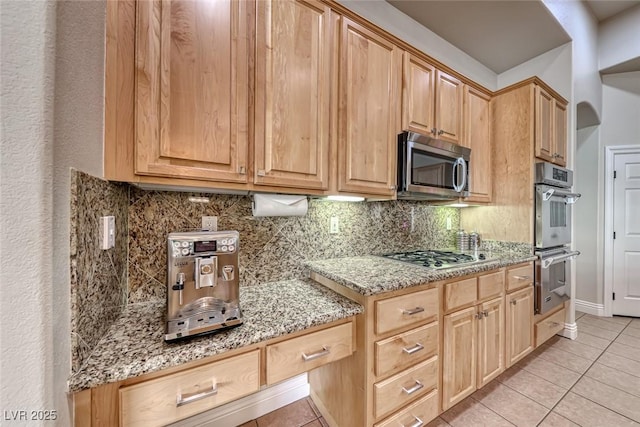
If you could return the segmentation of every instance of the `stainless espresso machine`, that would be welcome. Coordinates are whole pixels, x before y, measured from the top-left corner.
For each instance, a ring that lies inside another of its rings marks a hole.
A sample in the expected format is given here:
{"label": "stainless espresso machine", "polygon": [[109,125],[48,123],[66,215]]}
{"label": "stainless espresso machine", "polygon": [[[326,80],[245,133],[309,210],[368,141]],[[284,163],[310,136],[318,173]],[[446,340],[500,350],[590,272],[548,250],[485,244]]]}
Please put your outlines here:
{"label": "stainless espresso machine", "polygon": [[220,329],[239,325],[243,323],[239,302],[239,274],[238,269],[239,235],[237,231],[197,231],[195,232],[177,232],[168,234],[167,318],[167,332],[164,340],[169,341],[190,336],[214,332]]}

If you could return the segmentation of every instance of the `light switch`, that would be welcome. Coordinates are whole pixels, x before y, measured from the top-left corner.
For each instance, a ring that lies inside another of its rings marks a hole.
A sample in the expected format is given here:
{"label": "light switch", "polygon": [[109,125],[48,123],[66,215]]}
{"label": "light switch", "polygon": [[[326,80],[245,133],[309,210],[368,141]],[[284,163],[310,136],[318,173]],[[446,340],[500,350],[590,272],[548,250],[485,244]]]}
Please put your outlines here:
{"label": "light switch", "polygon": [[101,250],[107,250],[115,246],[115,216],[104,216],[100,218],[101,242]]}

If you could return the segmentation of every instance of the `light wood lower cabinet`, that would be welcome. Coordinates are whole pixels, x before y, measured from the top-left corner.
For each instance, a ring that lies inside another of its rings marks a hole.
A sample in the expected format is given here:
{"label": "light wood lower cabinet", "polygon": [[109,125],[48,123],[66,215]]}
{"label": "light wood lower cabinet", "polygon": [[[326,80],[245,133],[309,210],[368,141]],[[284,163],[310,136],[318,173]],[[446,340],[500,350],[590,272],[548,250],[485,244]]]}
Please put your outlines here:
{"label": "light wood lower cabinet", "polygon": [[[442,409],[446,410],[462,400],[503,372],[505,368],[504,351],[505,346],[504,313],[504,296],[505,270],[494,272],[467,279],[445,284],[445,295],[466,291],[467,297],[445,298],[445,313],[450,312],[443,317],[442,392]],[[464,304],[452,304],[446,305],[450,301],[464,301]],[[467,308],[457,309],[460,305],[467,305]]]}
{"label": "light wood lower cabinet", "polygon": [[477,307],[471,307],[448,315],[444,316],[443,327],[444,331],[443,336],[444,349],[443,354],[443,411],[459,402],[476,390],[477,326]]}
{"label": "light wood lower cabinet", "polygon": [[260,368],[260,360],[259,349],[248,353],[157,379],[126,387],[120,388],[120,426],[161,426],[196,414],[257,391],[260,386],[259,372]]}
{"label": "light wood lower cabinet", "polygon": [[262,387],[351,356],[355,346],[355,316],[282,337],[276,338],[208,358],[210,361],[191,361],[184,367],[176,367],[115,383],[110,383],[74,394],[75,426],[157,426],[169,424],[211,409],[258,391]]}
{"label": "light wood lower cabinet", "polygon": [[439,399],[438,390],[433,390],[428,394],[395,415],[380,423],[376,423],[374,427],[388,427],[425,425],[430,420],[436,417],[439,411]]}
{"label": "light wood lower cabinet", "polygon": [[560,310],[535,323],[535,346],[536,348],[555,335],[564,329],[566,310],[563,306]]}
{"label": "light wood lower cabinet", "polygon": [[529,286],[520,290],[507,295],[506,318],[506,355],[507,367],[511,366],[528,354],[533,350],[533,287]]}
{"label": "light wood lower cabinet", "polygon": [[353,351],[352,324],[345,324],[271,345],[266,346],[267,384],[270,385],[330,362],[349,356]]}

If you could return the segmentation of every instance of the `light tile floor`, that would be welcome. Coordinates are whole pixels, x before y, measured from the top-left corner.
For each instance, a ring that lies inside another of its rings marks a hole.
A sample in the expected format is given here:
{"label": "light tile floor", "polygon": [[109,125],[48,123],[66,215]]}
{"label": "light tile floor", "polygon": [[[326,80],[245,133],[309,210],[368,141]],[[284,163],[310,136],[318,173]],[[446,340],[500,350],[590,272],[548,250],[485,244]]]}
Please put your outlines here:
{"label": "light tile floor", "polygon": [[[572,426],[599,427],[640,426],[640,319],[623,317],[603,318],[577,312],[578,338],[573,340],[555,336],[524,359],[506,371],[495,380],[429,423],[427,427],[516,426],[533,426],[556,427]],[[326,425],[310,398],[305,398],[243,425],[242,427],[291,426],[321,427]]]}

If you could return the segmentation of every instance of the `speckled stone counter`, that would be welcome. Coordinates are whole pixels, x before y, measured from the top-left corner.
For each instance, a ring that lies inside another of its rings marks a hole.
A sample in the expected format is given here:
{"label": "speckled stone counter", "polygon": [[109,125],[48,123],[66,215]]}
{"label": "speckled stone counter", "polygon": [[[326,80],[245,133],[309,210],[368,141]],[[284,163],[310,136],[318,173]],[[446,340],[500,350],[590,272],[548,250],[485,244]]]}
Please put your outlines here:
{"label": "speckled stone counter", "polygon": [[491,261],[463,267],[435,270],[377,256],[370,256],[339,258],[306,262],[306,266],[312,271],[317,273],[363,295],[374,295],[427,283],[490,270],[529,261],[535,260],[536,256],[517,253],[493,253],[489,255],[497,259]]}
{"label": "speckled stone counter", "polygon": [[194,338],[178,343],[164,343],[165,323],[165,303],[160,301],[145,303],[131,304],[99,343],[87,361],[78,372],[69,379],[68,386],[70,393],[108,383],[122,380],[182,364],[312,327],[355,315],[364,311],[361,306],[310,280],[289,280],[240,288],[240,302],[244,320],[243,325],[217,334]]}

